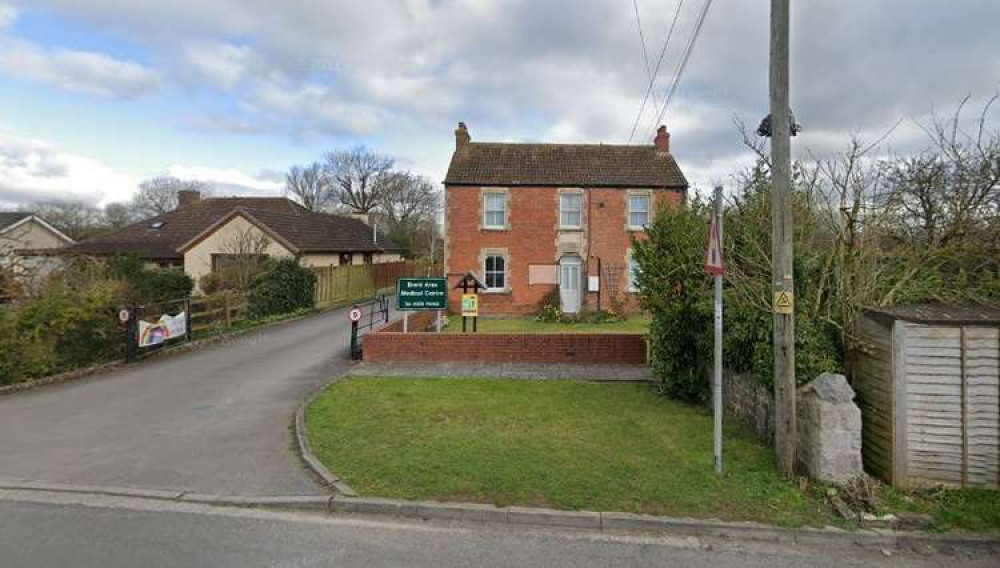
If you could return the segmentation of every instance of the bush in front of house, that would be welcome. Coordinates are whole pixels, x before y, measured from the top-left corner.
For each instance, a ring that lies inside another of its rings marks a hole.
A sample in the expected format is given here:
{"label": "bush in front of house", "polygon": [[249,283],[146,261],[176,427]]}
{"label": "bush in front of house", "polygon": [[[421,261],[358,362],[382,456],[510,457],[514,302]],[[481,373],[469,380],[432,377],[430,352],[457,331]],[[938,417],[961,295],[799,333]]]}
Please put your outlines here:
{"label": "bush in front of house", "polygon": [[194,284],[193,279],[180,268],[146,268],[143,260],[135,255],[124,255],[108,259],[107,264],[108,274],[112,277],[118,278],[127,283],[126,299],[132,303],[141,304],[180,299],[190,296]]}
{"label": "bush in front of house", "polygon": [[269,266],[253,285],[250,292],[249,307],[250,315],[253,319],[313,308],[316,277],[309,269],[300,265],[296,258],[283,258],[269,262]]}

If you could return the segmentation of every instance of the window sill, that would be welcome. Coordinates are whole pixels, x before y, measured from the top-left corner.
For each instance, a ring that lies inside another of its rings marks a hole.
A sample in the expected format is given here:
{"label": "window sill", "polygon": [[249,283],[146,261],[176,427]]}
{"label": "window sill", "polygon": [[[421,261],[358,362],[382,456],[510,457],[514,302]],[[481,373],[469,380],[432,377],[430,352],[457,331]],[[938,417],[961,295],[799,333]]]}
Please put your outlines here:
{"label": "window sill", "polygon": [[625,229],[629,232],[644,232],[646,231],[646,227],[644,226],[630,226]]}
{"label": "window sill", "polygon": [[511,230],[509,227],[498,227],[484,226],[480,226],[478,230],[486,232],[488,231],[493,232],[503,232]]}
{"label": "window sill", "polygon": [[511,294],[512,290],[509,288],[499,288],[495,289],[487,289],[483,290],[482,294],[500,295]]}
{"label": "window sill", "polygon": [[583,232],[583,226],[561,226],[557,228],[559,231],[568,232]]}

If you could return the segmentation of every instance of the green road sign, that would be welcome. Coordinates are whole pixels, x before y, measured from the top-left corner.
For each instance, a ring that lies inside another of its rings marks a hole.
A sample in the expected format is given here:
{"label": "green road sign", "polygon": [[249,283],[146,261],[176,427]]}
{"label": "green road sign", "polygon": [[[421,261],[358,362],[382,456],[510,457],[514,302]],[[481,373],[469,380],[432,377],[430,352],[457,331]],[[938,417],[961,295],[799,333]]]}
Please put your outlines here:
{"label": "green road sign", "polygon": [[446,278],[400,278],[397,283],[398,309],[411,311],[422,310],[447,310],[448,294]]}

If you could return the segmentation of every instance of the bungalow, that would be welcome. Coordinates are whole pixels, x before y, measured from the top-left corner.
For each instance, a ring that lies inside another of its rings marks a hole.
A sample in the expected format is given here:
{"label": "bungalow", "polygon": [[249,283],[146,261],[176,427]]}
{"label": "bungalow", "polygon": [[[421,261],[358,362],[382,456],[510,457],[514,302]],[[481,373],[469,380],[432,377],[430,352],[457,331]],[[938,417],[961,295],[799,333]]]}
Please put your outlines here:
{"label": "bungalow", "polygon": [[470,270],[483,280],[487,289],[480,299],[480,311],[485,314],[526,314],[536,311],[548,296],[557,292],[562,311],[573,314],[584,308],[635,307],[635,265],[631,253],[632,238],[645,239],[645,230],[661,206],[676,206],[684,201],[688,184],[670,151],[670,136],[662,125],[651,145],[561,144],[472,142],[466,125],[460,122],[455,132],[456,146],[445,180],[445,270],[452,286],[451,306],[458,305],[460,292],[453,285]]}
{"label": "bungalow", "polygon": [[[289,199],[281,197],[244,197],[202,198],[198,191],[181,191],[179,197],[179,206],[174,210],[130,225],[109,234],[85,240],[65,249],[68,254],[99,256],[135,254],[151,265],[166,267],[180,267],[198,283],[201,277],[224,266],[235,256],[246,254],[264,254],[275,257],[296,256],[305,267],[383,263],[401,260],[403,250],[361,218],[313,212]],[[257,243],[252,251],[244,245],[248,240]]]}
{"label": "bungalow", "polygon": [[[47,253],[72,245],[74,241],[37,215],[24,212],[0,212],[0,277],[1,281],[4,275],[14,276],[19,287],[31,288],[52,271],[63,265],[58,259],[54,259]],[[0,282],[0,299],[5,298],[10,291],[3,282]]]}

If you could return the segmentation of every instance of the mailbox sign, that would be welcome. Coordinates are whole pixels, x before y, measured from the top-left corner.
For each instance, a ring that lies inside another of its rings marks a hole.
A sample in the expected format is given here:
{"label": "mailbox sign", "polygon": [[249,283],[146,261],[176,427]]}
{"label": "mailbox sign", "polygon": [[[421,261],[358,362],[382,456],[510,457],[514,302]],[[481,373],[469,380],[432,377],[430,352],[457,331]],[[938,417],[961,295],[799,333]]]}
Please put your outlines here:
{"label": "mailbox sign", "polygon": [[447,280],[443,278],[399,278],[397,285],[398,309],[406,311],[433,310],[447,310],[448,295]]}

